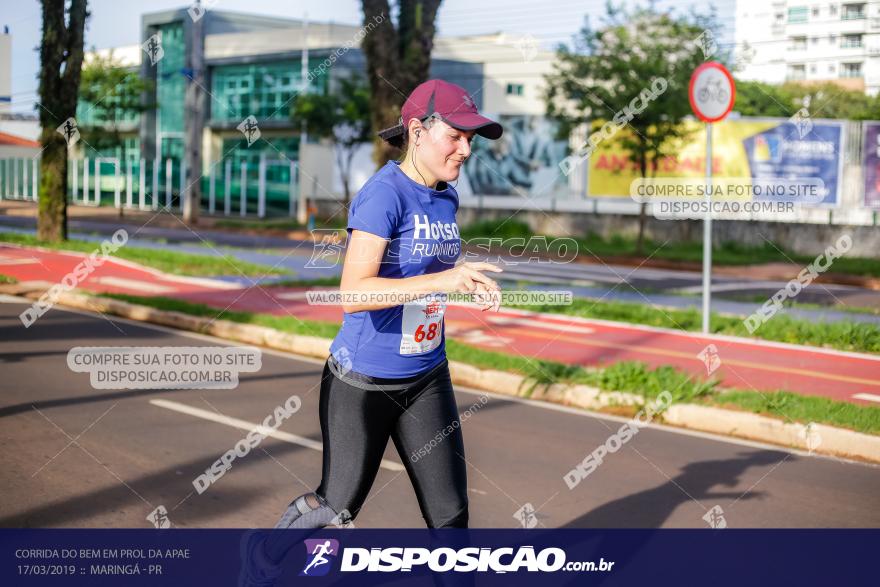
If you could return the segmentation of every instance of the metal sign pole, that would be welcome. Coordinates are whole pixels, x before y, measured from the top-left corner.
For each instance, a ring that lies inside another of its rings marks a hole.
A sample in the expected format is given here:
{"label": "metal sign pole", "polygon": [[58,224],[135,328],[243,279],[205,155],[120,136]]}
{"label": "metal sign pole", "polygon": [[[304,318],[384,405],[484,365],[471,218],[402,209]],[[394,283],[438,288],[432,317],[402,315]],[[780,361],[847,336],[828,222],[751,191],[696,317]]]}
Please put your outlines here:
{"label": "metal sign pole", "polygon": [[707,210],[704,221],[703,256],[703,277],[702,300],[702,333],[709,333],[710,329],[711,279],[712,257],[711,213],[712,193],[712,123],[706,123],[706,176],[707,180],[706,191]]}

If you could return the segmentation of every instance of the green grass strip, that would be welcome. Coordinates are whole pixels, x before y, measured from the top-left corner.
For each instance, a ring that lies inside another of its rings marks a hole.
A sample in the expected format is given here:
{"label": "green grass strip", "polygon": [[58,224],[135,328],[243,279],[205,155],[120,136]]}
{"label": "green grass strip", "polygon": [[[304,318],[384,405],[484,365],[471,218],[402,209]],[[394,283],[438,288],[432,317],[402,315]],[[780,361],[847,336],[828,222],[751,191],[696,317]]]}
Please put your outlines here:
{"label": "green grass strip", "polygon": [[852,403],[837,401],[822,397],[800,395],[785,391],[760,394],[753,391],[735,390],[727,390],[711,398],[711,403],[723,407],[732,407],[751,412],[773,416],[787,421],[804,423],[813,422],[852,429],[861,432],[876,434],[880,433],[880,407],[856,405]]}

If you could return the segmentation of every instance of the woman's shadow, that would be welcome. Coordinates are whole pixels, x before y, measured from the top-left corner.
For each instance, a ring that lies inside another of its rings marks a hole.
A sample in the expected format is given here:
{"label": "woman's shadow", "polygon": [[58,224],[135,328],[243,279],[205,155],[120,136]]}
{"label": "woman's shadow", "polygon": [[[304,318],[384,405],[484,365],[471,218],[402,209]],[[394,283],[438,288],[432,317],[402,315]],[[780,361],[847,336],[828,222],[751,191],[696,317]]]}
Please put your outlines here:
{"label": "woman's shadow", "polygon": [[778,464],[786,458],[786,453],[771,451],[759,451],[741,454],[735,459],[703,461],[687,464],[680,473],[659,486],[625,496],[602,505],[562,526],[568,528],[619,529],[605,532],[598,531],[576,541],[578,553],[585,555],[580,560],[599,560],[600,556],[615,561],[618,573],[600,573],[596,584],[620,584],[621,574],[637,556],[642,561],[670,554],[662,551],[664,543],[669,544],[669,539],[688,541],[688,537],[682,534],[660,535],[653,531],[635,532],[626,529],[642,529],[655,530],[662,527],[671,514],[684,504],[695,501],[706,510],[698,512],[702,519],[694,519],[692,527],[703,527],[707,532],[726,527],[725,511],[734,502],[764,497],[763,492],[751,490],[725,491],[711,491],[716,486],[735,488],[739,483],[741,475],[749,468]]}
{"label": "woman's shadow", "polygon": [[717,486],[734,487],[739,483],[740,477],[748,468],[780,463],[785,457],[785,453],[772,451],[759,451],[739,455],[735,459],[705,461],[690,463],[675,477],[656,487],[628,495],[607,503],[561,526],[565,528],[660,528],[672,512],[684,503],[696,501],[710,509],[720,500],[743,500],[763,497],[762,492],[750,491],[712,492],[712,488]]}

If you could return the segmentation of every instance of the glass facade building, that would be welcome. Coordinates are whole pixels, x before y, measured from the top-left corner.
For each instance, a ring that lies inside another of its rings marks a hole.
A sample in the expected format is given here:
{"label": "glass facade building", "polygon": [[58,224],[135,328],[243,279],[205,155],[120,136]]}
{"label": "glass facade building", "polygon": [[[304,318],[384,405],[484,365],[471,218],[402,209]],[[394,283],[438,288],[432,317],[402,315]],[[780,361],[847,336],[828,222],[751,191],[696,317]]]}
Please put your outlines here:
{"label": "glass facade building", "polygon": [[[302,91],[302,64],[298,59],[273,62],[215,66],[210,70],[211,90],[210,119],[212,123],[221,122],[239,122],[248,116],[253,115],[260,121],[290,121],[290,109],[291,103],[296,94]],[[314,77],[306,92],[324,92],[327,88],[327,75]],[[314,57],[308,65],[311,72],[321,61]]]}
{"label": "glass facade building", "polygon": [[[199,137],[203,199],[213,190],[219,204],[221,197],[233,199],[232,214],[239,211],[242,185],[242,164],[246,166],[244,186],[247,213],[255,211],[261,176],[265,178],[265,209],[288,210],[293,191],[299,188],[299,178],[291,176],[293,163],[299,163],[303,128],[300,121],[292,119],[291,112],[295,97],[302,93],[326,93],[334,90],[334,80],[366,71],[365,57],[356,44],[362,31],[360,26],[310,22],[307,27],[297,20],[209,10],[196,22],[182,9],[142,14],[139,44],[122,49],[128,67],[150,83],[146,102],[155,105],[138,116],[128,116],[120,146],[98,150],[88,148],[82,155],[87,158],[120,159],[120,169],[127,170],[129,160],[136,175],[140,172],[142,158],[145,190],[159,194],[160,205],[177,205],[181,190],[186,189],[185,164],[188,137]],[[462,83],[478,96],[481,85],[480,65],[442,59],[437,74]],[[261,134],[251,143],[237,127],[252,116]],[[88,104],[79,104],[78,114],[81,124],[100,124]],[[191,87],[191,78],[198,79],[202,91],[195,92],[195,103],[187,104],[187,89]],[[317,147],[314,165],[328,166],[324,152]],[[308,46],[307,84],[304,88],[303,47]],[[320,141],[318,137],[309,134],[309,143]],[[331,178],[321,178],[328,186]]]}
{"label": "glass facade building", "polygon": [[184,120],[185,64],[186,48],[182,21],[158,26],[158,34],[165,55],[157,63],[155,80],[157,109],[156,114],[157,144],[159,148],[159,158],[168,158],[181,159],[184,154],[183,138],[184,134]]}

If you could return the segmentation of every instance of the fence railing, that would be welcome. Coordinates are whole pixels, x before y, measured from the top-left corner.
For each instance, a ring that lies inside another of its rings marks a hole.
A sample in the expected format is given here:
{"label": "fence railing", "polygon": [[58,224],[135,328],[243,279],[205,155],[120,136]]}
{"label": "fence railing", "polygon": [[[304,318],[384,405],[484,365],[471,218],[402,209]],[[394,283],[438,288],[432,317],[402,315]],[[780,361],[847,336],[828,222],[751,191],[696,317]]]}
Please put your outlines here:
{"label": "fence railing", "polygon": [[[184,201],[195,182],[201,182],[201,208],[208,213],[229,216],[296,216],[299,196],[299,163],[287,160],[271,160],[262,155],[256,163],[243,161],[235,165],[232,159],[220,160],[207,166],[199,178],[189,178],[184,160],[169,158],[150,160],[107,157],[72,159],[68,160],[68,202],[73,204],[131,209],[182,211]],[[0,199],[37,200],[39,180],[39,160],[35,158],[0,158]]]}
{"label": "fence railing", "polygon": [[35,158],[9,158],[0,160],[0,196],[4,199],[37,200],[39,181],[39,160]]}

